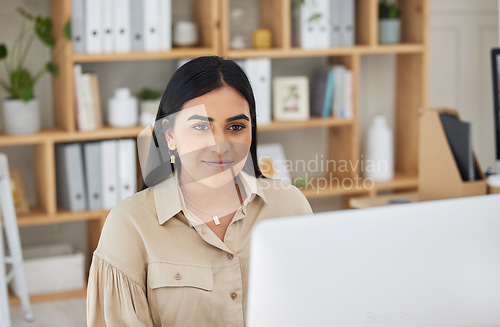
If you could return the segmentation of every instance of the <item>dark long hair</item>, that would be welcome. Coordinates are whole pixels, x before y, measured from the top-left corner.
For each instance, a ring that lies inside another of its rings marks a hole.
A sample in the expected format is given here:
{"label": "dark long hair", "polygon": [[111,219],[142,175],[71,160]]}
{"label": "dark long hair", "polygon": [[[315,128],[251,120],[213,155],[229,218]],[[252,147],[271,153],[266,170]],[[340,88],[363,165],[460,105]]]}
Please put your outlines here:
{"label": "dark long hair", "polygon": [[[265,178],[258,166],[256,151],[257,147],[257,126],[255,100],[250,83],[243,69],[233,61],[216,56],[205,56],[193,59],[181,66],[174,74],[170,80],[163,94],[156,117],[157,124],[165,117],[175,117],[175,113],[179,112],[186,102],[222,87],[229,86],[238,91],[246,100],[250,108],[252,140],[250,148],[251,163],[247,161],[243,170],[254,169],[247,172],[258,178]],[[155,185],[169,177],[176,165],[170,164],[170,156],[158,155],[167,148],[164,134],[159,138],[153,133],[149,150],[149,154],[146,165],[153,168],[142,169],[147,172],[143,179],[139,191]],[[153,163],[152,154],[157,158],[168,157],[168,159]],[[178,156],[175,151],[174,154],[178,163]],[[174,120],[168,123],[173,124]]]}

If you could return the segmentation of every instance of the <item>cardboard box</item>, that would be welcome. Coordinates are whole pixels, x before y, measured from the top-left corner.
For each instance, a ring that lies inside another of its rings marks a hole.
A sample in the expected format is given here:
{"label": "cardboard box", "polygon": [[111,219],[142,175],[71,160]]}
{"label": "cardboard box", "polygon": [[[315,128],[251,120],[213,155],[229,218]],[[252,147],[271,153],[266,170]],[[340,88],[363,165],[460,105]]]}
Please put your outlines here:
{"label": "cardboard box", "polygon": [[[23,262],[27,287],[29,295],[35,295],[84,289],[86,284],[84,263],[85,257],[83,253],[76,251],[72,245],[68,243],[57,243],[30,247],[23,249]],[[10,283],[10,287],[15,295],[19,297],[19,292],[14,278]]]}
{"label": "cardboard box", "polygon": [[449,109],[443,108],[441,109],[428,109],[423,112],[419,119],[419,200],[422,201],[478,195],[486,194],[487,188],[486,180],[474,152],[474,158],[479,176],[477,181],[463,181],[448,141],[439,116],[440,113],[446,113],[455,115],[460,119],[458,111]]}

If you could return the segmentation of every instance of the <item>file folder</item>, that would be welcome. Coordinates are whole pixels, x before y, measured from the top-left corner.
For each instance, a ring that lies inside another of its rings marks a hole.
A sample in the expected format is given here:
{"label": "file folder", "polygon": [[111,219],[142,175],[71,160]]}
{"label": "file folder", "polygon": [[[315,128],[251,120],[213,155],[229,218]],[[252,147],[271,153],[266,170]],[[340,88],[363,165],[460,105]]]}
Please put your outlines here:
{"label": "file folder", "polygon": [[56,152],[57,195],[58,205],[62,208],[69,210],[73,212],[85,210],[87,208],[86,201],[86,192],[84,178],[84,172],[81,143],[69,143],[67,144],[57,144],[55,148]]}
{"label": "file folder", "polygon": [[84,153],[85,171],[86,186],[88,202],[90,210],[99,210],[103,208],[102,201],[101,168],[101,153],[100,142],[87,142],[83,144]]}

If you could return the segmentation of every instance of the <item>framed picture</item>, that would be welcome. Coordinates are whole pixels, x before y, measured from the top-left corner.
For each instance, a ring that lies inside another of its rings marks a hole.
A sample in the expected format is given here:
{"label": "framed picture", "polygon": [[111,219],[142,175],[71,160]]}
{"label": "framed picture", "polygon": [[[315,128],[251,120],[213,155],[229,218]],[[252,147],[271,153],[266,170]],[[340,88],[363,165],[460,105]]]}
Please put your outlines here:
{"label": "framed picture", "polygon": [[17,170],[11,170],[10,173],[11,185],[12,193],[16,215],[26,214],[30,212],[30,208],[28,202],[22,180],[20,172]]}
{"label": "framed picture", "polygon": [[280,179],[285,181],[291,183],[290,173],[286,169],[286,162],[285,156],[282,145],[278,143],[271,143],[269,144],[259,144],[257,147],[257,154],[259,167],[261,171],[265,176],[269,178]]}
{"label": "framed picture", "polygon": [[296,76],[294,77],[276,77],[273,81],[273,113],[275,121],[284,121],[309,120],[309,82],[307,76]]}

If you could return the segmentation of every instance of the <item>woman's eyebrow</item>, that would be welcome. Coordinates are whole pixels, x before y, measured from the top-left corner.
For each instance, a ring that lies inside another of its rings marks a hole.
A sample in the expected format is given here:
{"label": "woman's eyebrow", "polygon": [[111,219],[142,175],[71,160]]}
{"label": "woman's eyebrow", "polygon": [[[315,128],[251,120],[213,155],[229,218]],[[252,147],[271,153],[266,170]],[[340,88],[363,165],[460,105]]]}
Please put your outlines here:
{"label": "woman's eyebrow", "polygon": [[226,119],[226,122],[229,122],[241,119],[245,119],[245,120],[249,121],[249,117],[247,115],[243,114],[239,114],[239,115],[234,116]]}
{"label": "woman's eyebrow", "polygon": [[214,121],[213,118],[200,115],[195,114],[195,115],[190,116],[187,120],[187,121],[195,119],[207,121],[212,122]]}
{"label": "woman's eyebrow", "polygon": [[[215,120],[212,118],[196,114],[191,116],[187,119],[187,121],[195,119],[212,122]],[[229,122],[237,120],[242,119],[249,121],[250,120],[248,116],[244,114],[240,114],[226,119],[226,122]]]}

